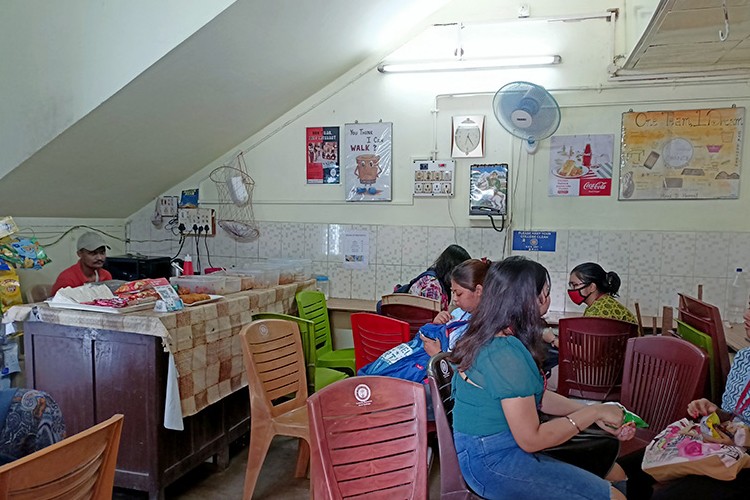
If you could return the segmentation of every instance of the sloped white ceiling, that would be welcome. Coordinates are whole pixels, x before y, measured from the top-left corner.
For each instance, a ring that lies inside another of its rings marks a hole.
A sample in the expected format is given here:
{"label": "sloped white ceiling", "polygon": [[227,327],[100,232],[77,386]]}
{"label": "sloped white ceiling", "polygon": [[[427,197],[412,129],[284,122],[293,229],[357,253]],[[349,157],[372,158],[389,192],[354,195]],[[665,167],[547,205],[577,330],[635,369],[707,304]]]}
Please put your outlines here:
{"label": "sloped white ceiling", "polygon": [[359,63],[384,49],[384,36],[396,26],[403,26],[403,33],[409,32],[402,19],[406,13],[413,27],[446,2],[417,0],[380,0],[373,2],[338,0],[319,2],[239,0],[94,110],[0,179],[0,212],[20,217],[93,217],[118,218],[128,216],[180,180],[184,180]]}

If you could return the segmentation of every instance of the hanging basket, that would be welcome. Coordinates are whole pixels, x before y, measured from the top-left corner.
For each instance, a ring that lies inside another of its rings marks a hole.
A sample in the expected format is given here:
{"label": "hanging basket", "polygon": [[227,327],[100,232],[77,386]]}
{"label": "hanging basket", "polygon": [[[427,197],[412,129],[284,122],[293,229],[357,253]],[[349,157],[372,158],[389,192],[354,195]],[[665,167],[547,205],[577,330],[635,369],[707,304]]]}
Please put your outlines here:
{"label": "hanging basket", "polygon": [[219,204],[217,219],[218,225],[234,238],[246,241],[250,241],[258,238],[260,234],[252,209],[252,197],[254,186],[254,181],[247,172],[243,154],[239,153],[232,165],[221,166],[213,170],[209,177],[214,183],[218,192]]}

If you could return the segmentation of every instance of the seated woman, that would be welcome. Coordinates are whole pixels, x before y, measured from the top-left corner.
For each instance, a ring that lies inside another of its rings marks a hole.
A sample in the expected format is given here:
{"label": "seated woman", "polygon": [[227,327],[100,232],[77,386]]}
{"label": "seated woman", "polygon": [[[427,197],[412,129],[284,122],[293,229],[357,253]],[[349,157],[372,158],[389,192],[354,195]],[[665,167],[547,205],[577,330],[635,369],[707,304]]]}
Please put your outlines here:
{"label": "seated woman", "polygon": [[438,300],[441,304],[441,310],[447,311],[449,306],[451,297],[449,284],[451,273],[457,265],[466,260],[470,259],[470,256],[464,248],[456,244],[452,244],[445,249],[428,269],[414,280],[411,283],[406,293]]}
{"label": "seated woman", "polygon": [[[587,317],[598,317],[615,319],[637,324],[637,320],[634,314],[623,305],[616,300],[621,283],[620,279],[617,273],[611,271],[607,273],[598,263],[588,262],[577,266],[571,271],[568,286],[568,296],[575,305],[586,304],[583,315]],[[544,340],[557,348],[557,338],[550,332],[545,332]]]}
{"label": "seated woman", "polygon": [[[537,452],[563,443],[594,423],[623,440],[632,438],[635,431],[631,425],[623,425],[623,412],[620,407],[608,404],[583,405],[546,390],[540,368],[543,355],[542,329],[544,324],[541,317],[548,310],[550,302],[550,283],[548,271],[539,263],[520,257],[511,257],[491,265],[485,279],[481,298],[466,331],[453,350],[452,359],[457,365],[457,376],[452,377],[455,402],[453,411],[454,437],[461,471],[467,483],[477,494],[490,499],[504,498],[587,499],[626,498],[607,481],[589,472]],[[606,479],[621,481],[626,477],[616,464]],[[540,423],[539,410],[547,414],[563,417]]]}
{"label": "seated woman", "polygon": [[16,460],[57,442],[62,440],[65,436],[65,428],[60,408],[51,396],[45,392],[31,389],[11,388],[0,391],[0,465]]}
{"label": "seated woman", "polygon": [[[490,264],[488,259],[469,259],[456,266],[450,275],[452,298],[456,307],[452,312],[442,311],[434,318],[433,323],[442,324],[447,324],[454,321],[468,321],[478,304],[481,297],[484,279]],[[440,341],[431,339],[421,334],[425,350],[431,357],[441,351]],[[467,325],[463,325],[452,331],[449,338],[449,350],[453,349],[457,341],[465,332]]]}

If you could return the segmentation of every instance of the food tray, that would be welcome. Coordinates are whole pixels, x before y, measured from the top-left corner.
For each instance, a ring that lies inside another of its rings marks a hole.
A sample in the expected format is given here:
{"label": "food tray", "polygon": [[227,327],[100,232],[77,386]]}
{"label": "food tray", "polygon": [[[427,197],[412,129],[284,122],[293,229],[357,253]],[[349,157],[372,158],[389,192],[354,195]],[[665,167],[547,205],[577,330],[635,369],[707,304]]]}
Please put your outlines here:
{"label": "food tray", "polygon": [[222,298],[224,297],[221,295],[217,295],[209,294],[210,298],[205,300],[199,301],[194,302],[190,304],[184,303],[185,308],[186,307],[192,307],[212,302]]}
{"label": "food tray", "polygon": [[54,302],[47,300],[49,301],[45,301],[50,307],[64,309],[78,310],[92,312],[99,312],[111,314],[121,314],[148,309],[153,309],[156,300],[119,308],[109,307],[86,304],[69,303],[59,302]]}

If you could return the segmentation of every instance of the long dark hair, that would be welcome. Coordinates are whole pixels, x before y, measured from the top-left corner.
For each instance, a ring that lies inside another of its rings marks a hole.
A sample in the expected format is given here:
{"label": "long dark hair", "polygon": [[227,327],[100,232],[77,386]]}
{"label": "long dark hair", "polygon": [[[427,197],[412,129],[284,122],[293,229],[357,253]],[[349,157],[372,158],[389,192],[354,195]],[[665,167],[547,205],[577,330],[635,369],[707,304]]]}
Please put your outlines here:
{"label": "long dark hair", "polygon": [[450,281],[451,273],[457,265],[471,258],[468,252],[462,247],[456,244],[451,244],[437,258],[430,268],[434,270],[445,294],[450,298]]}
{"label": "long dark hair", "polygon": [[618,292],[621,285],[621,280],[617,273],[612,271],[606,272],[599,264],[592,262],[586,262],[575,267],[570,273],[576,275],[586,285],[594,283],[599,291],[610,295],[614,297],[618,297]]}
{"label": "long dark hair", "polygon": [[541,264],[523,257],[514,256],[491,264],[484,281],[482,295],[476,311],[473,313],[466,332],[457,343],[451,355],[451,360],[458,364],[458,368],[464,371],[471,367],[479,351],[493,339],[496,334],[508,329],[522,342],[532,355],[539,367],[544,359],[543,342],[541,336],[544,324],[539,311],[539,297],[543,292],[545,284],[550,282],[548,271]]}
{"label": "long dark hair", "polygon": [[451,281],[455,282],[460,286],[472,292],[476,291],[477,285],[483,285],[485,278],[491,262],[486,259],[468,259],[455,267],[451,273],[450,277]]}

